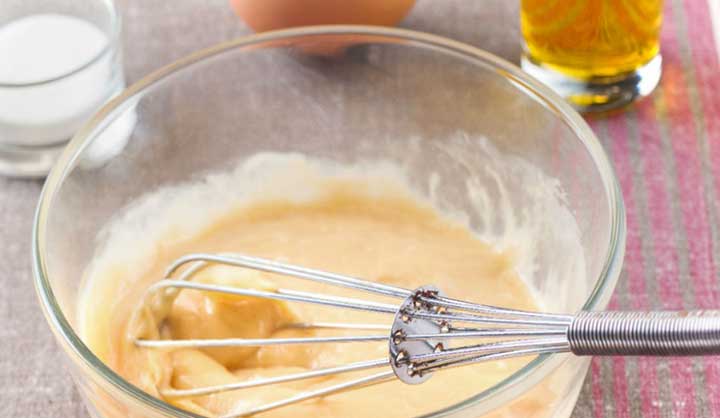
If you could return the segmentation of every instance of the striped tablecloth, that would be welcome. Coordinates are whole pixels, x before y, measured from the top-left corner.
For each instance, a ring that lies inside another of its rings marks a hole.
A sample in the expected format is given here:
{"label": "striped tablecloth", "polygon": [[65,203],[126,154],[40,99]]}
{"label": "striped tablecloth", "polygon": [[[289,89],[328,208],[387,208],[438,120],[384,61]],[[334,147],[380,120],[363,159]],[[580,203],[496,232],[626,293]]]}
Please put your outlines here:
{"label": "striped tablecloth", "polygon": [[[602,118],[589,118],[590,123],[610,154],[620,180],[627,209],[628,225],[627,252],[623,274],[611,305],[612,309],[663,309],[720,308],[720,117],[720,69],[709,4],[703,0],[666,0],[661,43],[664,71],[661,83],[652,96],[638,103],[628,111]],[[639,358],[595,359],[575,414],[579,417],[607,418],[644,417],[720,417],[720,357],[668,359]]]}

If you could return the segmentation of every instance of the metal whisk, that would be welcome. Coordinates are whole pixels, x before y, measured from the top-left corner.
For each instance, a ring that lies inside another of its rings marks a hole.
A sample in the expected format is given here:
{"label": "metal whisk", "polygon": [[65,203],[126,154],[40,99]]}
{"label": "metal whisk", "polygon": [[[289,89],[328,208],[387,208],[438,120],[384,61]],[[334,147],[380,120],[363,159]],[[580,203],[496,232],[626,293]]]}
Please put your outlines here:
{"label": "metal whisk", "polygon": [[[287,338],[246,339],[242,338],[179,340],[155,339],[135,339],[138,347],[159,348],[255,347],[279,344],[346,343],[373,341],[388,341],[389,357],[292,374],[215,386],[181,390],[177,389],[161,391],[164,397],[193,397],[337,374],[383,368],[387,370],[309,391],[222,418],[232,418],[255,414],[309,399],[376,384],[397,378],[408,384],[419,384],[428,379],[435,371],[487,361],[544,354],[570,352],[576,355],[640,355],[667,356],[720,354],[720,311],[634,312],[583,312],[573,315],[539,313],[495,307],[449,298],[435,287],[425,286],[412,290],[254,257],[234,254],[189,254],[175,261],[167,270],[165,278],[149,288],[145,300],[146,305],[156,296],[171,304],[181,289],[186,289],[322,305],[340,308],[389,314],[394,318],[389,325],[342,323],[306,323],[293,325],[298,327],[363,331],[373,330],[386,332],[371,335]],[[210,264],[221,264],[273,273],[397,298],[401,301],[398,305],[284,289],[269,291],[192,282],[191,277]],[[484,343],[452,347],[450,341],[465,338],[491,340]]]}

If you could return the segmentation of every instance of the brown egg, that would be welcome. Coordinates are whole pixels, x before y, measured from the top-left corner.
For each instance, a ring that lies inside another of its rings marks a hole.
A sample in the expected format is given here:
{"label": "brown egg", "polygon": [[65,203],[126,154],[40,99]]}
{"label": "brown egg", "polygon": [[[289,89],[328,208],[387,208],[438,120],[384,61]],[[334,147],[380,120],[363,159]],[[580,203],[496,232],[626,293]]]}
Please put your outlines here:
{"label": "brown egg", "polygon": [[229,0],[234,12],[239,16],[254,30],[259,32],[269,30],[308,25],[337,24],[392,25],[396,24],[405,17],[414,4],[416,0]]}

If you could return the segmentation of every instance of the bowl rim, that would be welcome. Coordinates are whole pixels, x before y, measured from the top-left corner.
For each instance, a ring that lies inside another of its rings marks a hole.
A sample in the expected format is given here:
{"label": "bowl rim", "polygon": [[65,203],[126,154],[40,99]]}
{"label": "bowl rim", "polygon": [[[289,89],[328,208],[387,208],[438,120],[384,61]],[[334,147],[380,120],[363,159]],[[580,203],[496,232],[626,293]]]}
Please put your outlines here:
{"label": "bowl rim", "polygon": [[[131,399],[167,415],[184,418],[203,418],[149,395],[124,379],[99,359],[74,331],[59,305],[52,288],[45,260],[47,219],[56,193],[86,146],[91,142],[94,133],[105,128],[107,118],[124,109],[125,105],[158,82],[175,73],[211,57],[232,50],[270,42],[310,36],[345,35],[376,36],[407,42],[411,45],[429,47],[479,62],[501,74],[558,115],[576,135],[593,159],[604,186],[610,211],[609,240],[601,271],[582,309],[595,310],[605,308],[618,279],[624,255],[626,227],[625,212],[620,187],[609,159],[599,141],[582,117],[557,94],[513,64],[479,48],[445,37],[407,29],[360,25],[320,25],[278,30],[248,35],[197,51],[159,69],[142,78],[104,106],[75,134],[48,175],[36,210],[32,234],[32,264],[35,287],[44,314],[56,338],[68,354],[77,357],[76,362],[91,371],[95,380],[118,391]],[[474,412],[485,413],[503,404],[527,391],[567,360],[567,356],[554,354],[539,356],[497,384],[461,402],[422,416],[427,418],[445,416],[466,408],[484,405]]]}

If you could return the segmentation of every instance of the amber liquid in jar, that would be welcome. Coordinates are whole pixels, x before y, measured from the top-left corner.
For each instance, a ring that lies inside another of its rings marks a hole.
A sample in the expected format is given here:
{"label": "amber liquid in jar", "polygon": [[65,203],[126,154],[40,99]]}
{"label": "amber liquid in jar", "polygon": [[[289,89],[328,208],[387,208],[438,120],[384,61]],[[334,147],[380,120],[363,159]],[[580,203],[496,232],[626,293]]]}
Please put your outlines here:
{"label": "amber liquid in jar", "polygon": [[646,64],[659,53],[659,33],[662,17],[662,0],[521,0],[521,25],[528,57],[538,64],[575,78],[587,80],[597,77],[613,77],[631,72]]}

